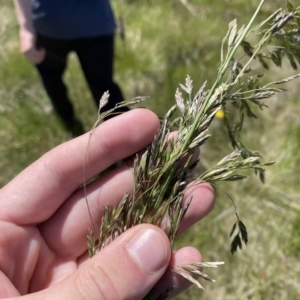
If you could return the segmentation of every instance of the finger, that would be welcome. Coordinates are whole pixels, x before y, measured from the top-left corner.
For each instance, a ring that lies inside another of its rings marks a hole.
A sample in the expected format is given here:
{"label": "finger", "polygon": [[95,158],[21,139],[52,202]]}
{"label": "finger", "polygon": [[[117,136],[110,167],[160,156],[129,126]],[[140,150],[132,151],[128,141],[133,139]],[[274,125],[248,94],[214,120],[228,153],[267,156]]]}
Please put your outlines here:
{"label": "finger", "polygon": [[172,270],[172,268],[181,265],[186,265],[197,262],[202,262],[202,257],[198,250],[194,248],[190,247],[183,247],[173,252],[171,258],[169,266],[167,270],[163,276],[156,285],[154,289],[155,295],[157,296],[166,291],[171,289],[171,292],[169,298],[172,298],[181,293],[185,290],[192,285],[190,282],[179,275],[175,274]]}
{"label": "finger", "polygon": [[44,60],[46,53],[45,49],[43,48],[39,48],[41,49],[34,49],[34,54],[33,52],[34,58],[33,56],[34,62],[35,64],[39,64],[40,63]]}
{"label": "finger", "polygon": [[8,298],[20,296],[20,294],[12,283],[2,271],[0,271],[0,298]]}
{"label": "finger", "polygon": [[45,49],[32,49],[32,48],[30,49],[24,53],[24,54],[28,60],[29,61],[34,64],[37,64],[43,61],[45,57],[46,51],[45,53]]}
{"label": "finger", "polygon": [[[112,207],[116,206],[126,193],[131,193],[133,190],[134,179],[133,181],[132,171],[125,166],[120,167],[87,187],[88,201],[88,208],[83,191],[79,190],[46,222],[39,227],[41,234],[51,249],[61,256],[77,258],[82,255],[87,249],[86,237],[88,228],[92,228],[94,236],[98,236],[99,232],[100,224],[103,214],[107,206]],[[179,234],[206,216],[212,209],[214,205],[214,191],[210,185],[206,183],[202,183],[197,185],[191,183],[185,194],[182,206],[184,207],[189,201],[191,203],[179,228],[178,234]],[[83,256],[87,259],[87,255]],[[89,210],[91,214],[90,219]],[[91,222],[92,217],[93,223]]]}
{"label": "finger", "polygon": [[[78,190],[53,216],[39,227],[42,236],[53,251],[60,255],[75,258],[82,255],[87,250],[86,237],[88,228],[92,228],[95,237],[99,235],[100,222],[107,206],[113,207],[117,205],[126,193],[132,193],[134,179],[133,181],[132,171],[125,166],[123,166],[94,182],[87,187],[88,203],[87,203],[82,190]],[[178,235],[206,216],[212,209],[214,205],[214,191],[210,185],[206,183],[195,185],[191,183],[192,188],[188,188],[185,194],[182,206],[184,207],[189,201],[191,203],[179,228]],[[90,210],[91,216],[89,215]],[[93,223],[91,222],[92,217]]]}
{"label": "finger", "polygon": [[92,134],[88,133],[63,144],[48,152],[16,177],[0,191],[1,204],[0,217],[4,220],[8,220],[20,224],[34,224],[48,219],[83,182],[83,165],[89,138],[90,136],[90,141],[86,161],[86,180],[90,179],[103,170],[114,163],[139,151],[151,142],[159,127],[159,122],[155,114],[145,109],[136,109],[109,120],[105,122],[95,129]]}
{"label": "finger", "polygon": [[[166,268],[168,267],[171,254],[169,241],[165,234],[158,228],[152,225],[143,224],[130,229],[124,233],[91,259],[84,264],[76,273],[58,284],[53,286],[46,290],[35,294],[31,294],[30,300],[41,299],[97,299],[101,300],[108,299],[126,299],[139,300],[144,298],[165,272]],[[24,299],[27,299],[25,295]]]}
{"label": "finger", "polygon": [[183,219],[178,230],[178,234],[180,234],[191,226],[199,221],[203,218],[213,209],[215,202],[215,195],[214,190],[210,184],[206,183],[202,183],[192,182],[187,186],[182,205],[184,208],[189,202],[189,206]]}
{"label": "finger", "polygon": [[[191,282],[185,279],[179,275],[175,274],[172,270],[175,266],[186,265],[197,262],[202,262],[203,260],[201,255],[198,250],[192,247],[184,247],[177,250],[173,251],[168,268],[164,274],[154,287],[154,293],[153,300],[162,293],[166,292],[168,290],[172,290],[168,299],[172,298],[181,293],[192,285]],[[86,259],[82,260],[84,261],[79,261],[79,265],[86,263]]]}
{"label": "finger", "polygon": [[71,257],[75,259],[83,254],[87,249],[87,241],[86,237],[89,228],[93,230],[93,235],[98,237],[100,225],[102,217],[107,206],[112,208],[118,204],[125,194],[133,192],[133,180],[132,171],[126,166],[122,166],[87,186],[87,195],[88,193],[87,203],[84,195],[84,191],[81,189],[75,192],[68,201],[66,201],[56,213],[48,220],[40,225],[39,229],[44,239],[51,249],[60,256],[67,257]]}

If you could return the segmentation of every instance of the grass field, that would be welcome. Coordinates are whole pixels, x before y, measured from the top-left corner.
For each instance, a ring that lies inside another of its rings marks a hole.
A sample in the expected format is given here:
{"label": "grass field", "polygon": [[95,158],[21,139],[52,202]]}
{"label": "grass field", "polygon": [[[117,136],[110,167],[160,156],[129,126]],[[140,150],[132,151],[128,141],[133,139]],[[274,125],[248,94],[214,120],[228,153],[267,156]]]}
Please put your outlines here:
{"label": "grass field", "polygon": [[[222,184],[216,187],[217,201],[215,208],[208,217],[179,238],[177,246],[190,244],[198,248],[206,261],[225,261],[225,266],[208,273],[218,281],[214,283],[203,282],[205,292],[192,288],[176,299],[210,299],[217,300],[252,299],[259,300],[300,299],[300,155],[299,80],[286,85],[290,91],[267,101],[268,109],[258,112],[259,119],[247,121],[242,138],[250,148],[259,150],[265,162],[275,160],[276,164],[268,169],[266,183],[262,185],[254,174],[244,182]],[[232,0],[216,1],[198,0],[182,1],[178,0],[156,1],[114,0],[113,4],[117,18],[125,25],[125,41],[116,35],[116,51],[115,78],[120,84],[127,99],[137,96],[151,96],[144,105],[161,115],[173,104],[175,90],[188,74],[193,78],[195,87],[200,87],[205,80],[212,83],[219,65],[221,41],[227,30],[227,24],[236,17],[240,25],[248,21],[259,1]],[[18,41],[18,30],[11,1],[0,0],[0,187],[7,182],[21,170],[48,150],[70,138],[55,115],[47,112],[48,100],[33,67],[19,54]],[[88,131],[96,119],[97,113],[75,56],[71,56],[68,70],[65,76],[78,116]],[[211,166],[232,150],[221,119],[216,119],[211,128],[212,137],[201,150],[203,167]],[[228,192],[236,203],[240,216],[249,229],[249,245],[233,256],[229,253],[230,245],[229,232],[235,220],[232,204],[224,191]],[[263,18],[283,4],[283,0],[268,0],[259,17]],[[272,70],[270,78],[283,78],[295,73],[286,62],[286,67]]]}

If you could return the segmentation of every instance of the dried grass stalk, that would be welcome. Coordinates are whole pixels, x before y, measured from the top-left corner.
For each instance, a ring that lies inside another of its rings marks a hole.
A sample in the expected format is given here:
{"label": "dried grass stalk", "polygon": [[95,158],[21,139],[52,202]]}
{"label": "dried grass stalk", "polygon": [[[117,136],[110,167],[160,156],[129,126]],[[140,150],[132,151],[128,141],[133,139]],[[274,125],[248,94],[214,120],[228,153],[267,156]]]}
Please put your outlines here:
{"label": "dried grass stalk", "polygon": [[[219,181],[237,181],[246,177],[235,172],[242,169],[254,169],[263,182],[265,167],[274,162],[260,163],[260,154],[247,148],[239,138],[245,117],[255,117],[252,107],[257,106],[261,109],[266,106],[262,101],[286,90],[277,87],[298,77],[299,73],[267,84],[262,83],[262,74],[256,73],[251,65],[256,58],[267,71],[271,62],[279,68],[285,55],[294,70],[300,62],[300,7],[295,8],[287,1],[287,11],[280,9],[275,12],[268,18],[253,29],[254,22],[265,1],[261,1],[248,24],[238,29],[236,19],[229,24],[229,29],[222,43],[221,52],[221,64],[212,87],[207,90],[205,82],[197,93],[193,94],[193,83],[191,78],[187,75],[185,83],[180,85],[175,94],[175,103],[166,114],[161,123],[160,129],[153,141],[141,156],[136,155],[132,169],[135,184],[133,193],[125,195],[119,205],[113,208],[107,208],[103,217],[99,235],[96,239],[90,230],[88,234],[88,245],[90,256],[94,255],[104,247],[112,240],[130,227],[143,223],[150,223],[161,227],[169,237],[171,246],[173,246],[179,226],[189,206],[191,199],[186,206],[182,208],[182,201],[185,189],[190,180],[194,169],[197,163],[191,163],[191,154],[197,148],[204,144],[210,136],[208,129],[216,114],[221,108],[224,112],[224,123],[228,131],[230,140],[234,150],[211,169],[206,171],[197,178],[196,182],[208,182],[214,184]],[[196,278],[212,279],[200,270],[204,267],[216,267],[223,262],[217,263],[196,263],[186,266],[176,266],[172,271],[202,288]],[[247,244],[248,236],[246,227],[236,212],[237,220],[231,231],[230,236],[235,233],[231,247],[231,253],[242,247],[242,242]],[[102,114],[101,110],[107,101],[109,95],[105,94],[100,101],[99,118],[95,125],[114,110]],[[239,117],[234,124],[229,116],[228,105],[232,106],[238,111]],[[254,33],[259,40],[257,44],[253,46],[248,41],[249,35]],[[178,131],[177,137],[168,140],[169,134],[175,127]],[[244,52],[243,58],[236,59],[235,55],[241,47]],[[130,105],[145,100],[139,97],[130,103],[123,103],[119,105]],[[164,299],[169,295],[167,291],[158,298]],[[179,117],[173,118],[175,112],[179,112]],[[178,166],[185,159],[185,166]],[[151,299],[151,292],[145,299]]]}

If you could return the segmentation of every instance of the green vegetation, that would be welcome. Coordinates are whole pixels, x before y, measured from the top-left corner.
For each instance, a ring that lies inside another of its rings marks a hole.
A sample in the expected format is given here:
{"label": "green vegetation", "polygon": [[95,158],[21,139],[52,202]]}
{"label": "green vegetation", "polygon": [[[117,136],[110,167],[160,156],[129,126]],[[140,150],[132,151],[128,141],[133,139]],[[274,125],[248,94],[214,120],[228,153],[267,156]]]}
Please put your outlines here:
{"label": "green vegetation", "polygon": [[[242,137],[250,149],[257,149],[263,156],[263,161],[276,160],[276,164],[267,170],[265,185],[254,175],[244,182],[219,184],[216,188],[217,198],[216,207],[209,217],[192,228],[180,238],[177,246],[191,244],[201,251],[205,261],[225,261],[225,266],[208,272],[218,283],[203,282],[206,291],[200,291],[193,287],[177,299],[298,299],[300,292],[299,277],[300,273],[299,252],[300,203],[299,198],[300,128],[299,107],[297,95],[298,80],[287,84],[289,91],[264,102],[270,107],[258,112],[258,120],[247,120]],[[260,1],[230,0],[221,1],[191,0],[154,1],[114,0],[113,3],[117,17],[125,23],[125,41],[116,36],[117,47],[116,52],[115,77],[122,87],[127,99],[146,94],[151,98],[143,104],[161,115],[174,103],[174,95],[179,83],[183,83],[187,74],[192,77],[196,90],[206,79],[211,85],[219,66],[219,61],[221,42],[231,20],[237,18],[239,24],[246,23]],[[40,84],[36,72],[18,51],[18,33],[11,1],[0,0],[0,167],[2,171],[0,177],[1,187],[26,166],[51,148],[70,138],[53,113],[47,113],[48,100]],[[72,56],[65,78],[70,88],[76,111],[88,130],[97,118],[97,113],[75,57]],[[201,161],[204,169],[215,164],[219,159],[230,152],[231,148],[222,119],[215,119],[211,127],[212,137],[201,150]],[[236,201],[239,213],[249,232],[249,245],[233,257],[230,253],[229,231],[235,219],[232,205],[224,190]],[[262,10],[261,19],[283,4],[282,0],[269,0]],[[286,61],[284,68],[270,71],[274,79],[283,78],[294,73]]]}

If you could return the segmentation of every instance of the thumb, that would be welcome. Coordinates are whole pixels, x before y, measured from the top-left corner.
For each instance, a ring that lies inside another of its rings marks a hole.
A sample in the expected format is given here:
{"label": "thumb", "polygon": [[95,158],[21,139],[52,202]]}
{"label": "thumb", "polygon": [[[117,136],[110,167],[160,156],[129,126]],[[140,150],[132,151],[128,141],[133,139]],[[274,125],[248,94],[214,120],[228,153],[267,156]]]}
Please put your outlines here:
{"label": "thumb", "polygon": [[170,260],[171,252],[169,240],[162,230],[155,226],[146,224],[133,227],[124,233],[91,259],[86,262],[76,273],[64,281],[44,291],[43,300],[48,299],[95,299],[99,300],[120,299],[143,299],[165,272]]}

